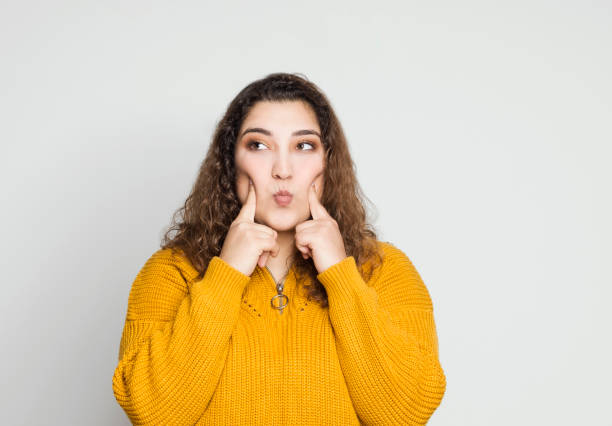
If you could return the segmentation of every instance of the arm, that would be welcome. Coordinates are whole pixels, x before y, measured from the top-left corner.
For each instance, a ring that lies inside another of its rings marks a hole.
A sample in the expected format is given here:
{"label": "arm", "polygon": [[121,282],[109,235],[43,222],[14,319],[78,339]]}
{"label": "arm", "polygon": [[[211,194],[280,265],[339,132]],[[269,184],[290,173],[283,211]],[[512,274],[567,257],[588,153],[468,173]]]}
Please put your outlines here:
{"label": "arm", "polygon": [[119,350],[119,361],[113,376],[113,389],[116,399],[134,424],[195,424],[204,412],[220,378],[229,348],[230,337],[238,318],[242,293],[250,277],[236,270],[216,256],[211,260],[203,278],[188,288],[184,277],[188,273],[185,260],[179,259],[167,249],[156,252],[145,264],[134,281],[130,293],[125,324]]}
{"label": "arm", "polygon": [[431,300],[428,291],[416,270],[406,255],[398,249],[387,243],[383,243],[385,257],[378,274],[372,278],[373,288],[366,284],[359,273],[353,256],[349,256],[318,275],[318,279],[324,284],[328,294],[330,319],[336,335],[336,343],[339,359],[354,406],[361,420],[367,424],[385,424],[418,425],[425,424],[439,405],[446,389],[446,378],[438,359],[438,345]]}

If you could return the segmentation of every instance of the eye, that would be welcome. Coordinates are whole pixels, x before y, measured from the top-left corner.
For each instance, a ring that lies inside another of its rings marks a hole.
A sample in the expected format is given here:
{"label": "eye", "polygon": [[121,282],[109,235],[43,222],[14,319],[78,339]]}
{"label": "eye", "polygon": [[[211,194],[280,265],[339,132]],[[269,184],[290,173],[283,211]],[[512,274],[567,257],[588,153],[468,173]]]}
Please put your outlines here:
{"label": "eye", "polygon": [[[247,148],[251,150],[259,150],[261,149],[257,149],[256,146],[258,144],[264,145],[265,146],[262,142],[256,141],[252,141],[246,144]],[[255,146],[255,148],[252,147]]]}
{"label": "eye", "polygon": [[306,145],[310,145],[312,147],[309,149],[304,149],[307,150],[314,150],[315,145],[313,143],[304,141],[305,142],[302,142],[298,143],[298,146],[306,144]]}

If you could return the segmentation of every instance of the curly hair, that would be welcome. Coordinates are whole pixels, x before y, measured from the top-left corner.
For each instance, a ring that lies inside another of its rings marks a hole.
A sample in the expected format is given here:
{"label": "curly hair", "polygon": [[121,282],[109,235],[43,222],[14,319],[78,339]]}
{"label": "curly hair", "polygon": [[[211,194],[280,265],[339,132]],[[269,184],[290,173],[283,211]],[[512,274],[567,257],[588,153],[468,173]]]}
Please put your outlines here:
{"label": "curly hair", "polygon": [[[191,191],[183,206],[174,213],[171,224],[163,236],[161,248],[181,251],[199,273],[197,280],[202,278],[211,259],[219,254],[230,226],[242,207],[236,191],[236,173],[234,159],[235,147],[239,130],[250,109],[259,101],[305,101],[311,106],[318,120],[325,152],[324,186],[321,202],[338,224],[344,243],[347,256],[353,256],[363,279],[368,280],[374,268],[383,262],[374,227],[367,222],[364,203],[370,201],[364,194],[356,179],[355,168],[343,131],[329,101],[320,89],[302,74],[272,73],[247,85],[230,103],[224,115],[216,127],[213,138]],[[323,285],[317,278],[318,273],[311,258],[304,259],[295,246],[294,263],[295,271],[311,279],[301,282],[308,299],[317,302],[323,307],[328,307],[327,294]],[[364,267],[367,261],[370,267]]]}

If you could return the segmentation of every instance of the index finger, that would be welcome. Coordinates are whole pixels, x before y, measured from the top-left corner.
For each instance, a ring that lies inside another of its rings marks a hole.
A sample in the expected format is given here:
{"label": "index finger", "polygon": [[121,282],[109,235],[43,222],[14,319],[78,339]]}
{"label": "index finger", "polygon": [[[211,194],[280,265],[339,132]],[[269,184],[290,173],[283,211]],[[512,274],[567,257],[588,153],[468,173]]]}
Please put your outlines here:
{"label": "index finger", "polygon": [[309,193],[309,206],[311,214],[313,219],[317,219],[326,217],[330,216],[326,209],[320,202],[318,198],[315,184],[313,183],[310,188]]}
{"label": "index finger", "polygon": [[249,179],[249,189],[246,200],[243,205],[237,217],[238,218],[245,221],[254,222],[255,213],[256,209],[256,195],[254,185]]}

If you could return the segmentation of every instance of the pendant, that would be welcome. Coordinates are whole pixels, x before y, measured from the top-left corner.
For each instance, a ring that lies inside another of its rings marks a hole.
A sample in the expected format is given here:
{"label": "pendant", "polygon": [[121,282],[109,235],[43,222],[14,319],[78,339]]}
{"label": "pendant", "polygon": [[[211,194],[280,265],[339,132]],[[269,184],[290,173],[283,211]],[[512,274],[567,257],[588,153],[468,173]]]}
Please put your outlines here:
{"label": "pendant", "polygon": [[[282,293],[284,288],[284,279],[278,282],[277,282],[276,286],[277,294],[271,298],[271,304],[272,308],[279,310],[281,315],[284,308],[288,305],[289,301],[288,296]],[[274,280],[274,277],[271,272],[269,268],[265,266],[268,271]],[[278,299],[277,304],[275,304],[275,299]],[[286,277],[288,275],[285,275],[285,279]]]}
{"label": "pendant", "polygon": [[[277,294],[271,298],[271,307],[280,311],[280,314],[282,314],[283,310],[288,304],[289,300],[288,296],[282,293],[284,286],[282,282],[278,283],[277,283],[276,289],[278,294]],[[275,299],[278,299],[278,305],[274,304]]]}

